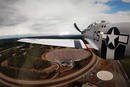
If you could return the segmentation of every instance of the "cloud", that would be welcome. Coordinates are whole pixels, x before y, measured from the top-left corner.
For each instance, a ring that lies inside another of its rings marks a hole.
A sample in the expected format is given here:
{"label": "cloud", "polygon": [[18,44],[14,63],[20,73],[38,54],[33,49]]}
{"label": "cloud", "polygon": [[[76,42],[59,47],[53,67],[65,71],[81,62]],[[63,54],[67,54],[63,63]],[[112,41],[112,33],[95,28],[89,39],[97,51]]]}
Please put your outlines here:
{"label": "cloud", "polygon": [[17,13],[15,8],[13,8],[14,3],[15,5],[16,0],[0,0],[0,26],[13,26],[18,24],[26,20],[25,19],[22,15],[21,15]]}
{"label": "cloud", "polygon": [[124,2],[130,3],[130,0],[121,0]]}
{"label": "cloud", "polygon": [[[98,0],[82,0],[84,1],[76,0],[62,0],[64,1],[58,0],[54,0],[50,2],[49,0],[39,0],[39,2],[38,2],[35,0],[24,0],[20,2],[16,6],[16,8],[18,8],[20,14],[21,14],[27,17],[31,23],[32,22],[35,21],[34,26],[37,21],[39,25],[50,25],[50,26],[42,26],[43,27],[46,29],[50,29],[51,31],[55,28],[60,31],[63,31],[67,29],[69,30],[73,29],[73,25],[72,25],[74,21],[75,20],[79,22],[79,24],[82,24],[88,22],[89,18],[91,18],[96,15],[104,11],[109,10],[111,9],[103,3],[99,3],[95,4]],[[100,2],[105,2],[102,0],[100,0]],[[39,23],[39,21],[43,21]],[[57,21],[57,23],[55,22],[53,21]],[[49,27],[51,26],[52,28],[52,29]],[[69,26],[69,28],[67,27]]]}
{"label": "cloud", "polygon": [[[79,33],[74,29],[73,24],[75,21],[81,29],[83,29],[87,27],[90,23],[95,21],[105,19],[113,22],[120,21],[128,21],[130,17],[129,16],[129,12],[119,12],[115,14],[104,14],[103,12],[110,10],[111,10],[111,7],[107,6],[108,5],[104,4],[112,0],[16,0],[15,2],[15,0],[7,4],[6,0],[5,1],[3,0],[1,3],[6,3],[6,4],[2,4],[4,8],[0,7],[0,12],[3,9],[2,15],[0,15],[0,19],[2,18],[2,20],[0,20],[0,27],[1,30],[0,35],[13,34],[40,34],[44,35],[51,34],[59,34],[64,32],[75,33]],[[9,33],[5,33],[3,32],[8,32],[6,31],[10,31]],[[3,16],[7,14],[9,14],[7,16]]]}
{"label": "cloud", "polygon": [[130,22],[130,11],[122,12],[124,11],[119,11],[119,12],[112,14],[101,14],[97,16],[94,17],[93,20],[98,20],[103,19],[101,20],[106,20],[112,23],[121,22]]}
{"label": "cloud", "polygon": [[[54,33],[54,31],[56,31],[55,33],[68,31],[73,32],[73,31],[76,32],[78,31],[74,31],[73,23],[74,23],[74,20],[77,20],[75,21],[80,23],[78,24],[83,24],[87,22],[91,16],[97,14],[106,10],[110,10],[108,9],[110,8],[102,3],[98,3],[96,4],[94,3],[98,0],[81,0],[83,1],[75,0],[55,0],[51,1],[47,0],[37,0],[39,1],[33,0],[18,0],[20,1],[15,1],[15,3],[11,6],[9,10],[6,10],[9,8],[5,8],[2,16],[0,18],[4,19],[1,22],[1,26],[0,24],[2,30],[9,28],[10,30],[11,31],[18,31],[13,33],[19,34],[23,34],[22,33],[26,34],[35,33],[44,33],[42,34]],[[100,0],[100,2],[104,2],[104,0]],[[4,5],[4,7],[8,6],[6,5]],[[10,3],[8,4],[11,5]],[[6,15],[7,13],[7,16],[5,16]],[[9,33],[11,34],[11,32]],[[83,22],[80,22],[81,21]]]}
{"label": "cloud", "polygon": [[97,2],[104,3],[106,3],[113,0],[97,0]]}

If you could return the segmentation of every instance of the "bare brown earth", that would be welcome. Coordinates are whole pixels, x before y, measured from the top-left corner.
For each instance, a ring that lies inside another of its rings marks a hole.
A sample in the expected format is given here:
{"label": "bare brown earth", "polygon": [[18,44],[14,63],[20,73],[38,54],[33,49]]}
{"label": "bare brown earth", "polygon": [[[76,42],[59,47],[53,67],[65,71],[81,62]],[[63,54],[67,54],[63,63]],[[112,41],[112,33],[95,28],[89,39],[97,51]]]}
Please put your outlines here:
{"label": "bare brown earth", "polygon": [[42,56],[42,59],[44,59],[44,58],[50,61],[55,62],[57,61],[55,60],[60,61],[64,61],[64,60],[68,61],[72,60],[73,61],[79,61],[88,57],[89,55],[90,57],[90,53],[83,49],[76,49],[68,48],[65,48],[61,49],[57,49],[49,52],[44,56],[46,57]]}
{"label": "bare brown earth", "polygon": [[[56,74],[49,79],[47,79],[43,77],[43,79],[30,81],[31,80],[21,80],[13,78],[7,76],[2,73],[0,73],[0,75],[1,79],[0,77],[1,82],[7,85],[16,86],[20,85],[29,86],[48,86],[52,85],[57,86],[55,85],[59,86],[67,84],[79,79],[80,77],[81,79],[82,75],[84,75],[83,73],[89,72],[92,66],[96,63],[97,59],[97,58],[93,56],[93,58],[91,52],[87,50],[75,49],[77,50],[68,48],[61,48],[63,49],[60,48],[56,49],[57,48],[51,49],[50,50],[52,51],[45,52],[46,54],[42,53],[44,54],[40,57],[44,60],[46,59],[47,61],[48,57],[48,54],[52,52],[53,55],[53,51],[55,53],[53,50],[57,50],[55,51],[59,53],[58,49],[65,55],[62,55],[61,59],[57,57],[57,61],[58,59],[59,61],[64,59],[69,61],[71,61],[67,59],[71,57],[71,59],[73,62],[74,63],[75,61],[79,61],[79,64],[82,66],[78,69],[74,69],[73,67],[67,66],[63,66],[58,63],[54,62],[51,58],[51,60],[48,60],[52,62],[52,65],[50,67],[40,70],[30,69],[22,68],[18,68],[10,66],[8,66],[8,62],[7,61],[3,61],[1,65],[4,67],[7,67],[11,69],[23,71],[41,72],[45,72],[49,74],[51,71],[56,70]],[[76,52],[77,56],[74,55]],[[66,54],[67,56],[68,57],[64,57]],[[67,55],[68,54],[69,54],[72,53],[71,55]],[[52,56],[54,57],[53,59],[57,56]],[[32,46],[31,46],[32,48],[34,47]],[[45,58],[46,56],[47,58]],[[68,51],[70,52],[67,52]]]}

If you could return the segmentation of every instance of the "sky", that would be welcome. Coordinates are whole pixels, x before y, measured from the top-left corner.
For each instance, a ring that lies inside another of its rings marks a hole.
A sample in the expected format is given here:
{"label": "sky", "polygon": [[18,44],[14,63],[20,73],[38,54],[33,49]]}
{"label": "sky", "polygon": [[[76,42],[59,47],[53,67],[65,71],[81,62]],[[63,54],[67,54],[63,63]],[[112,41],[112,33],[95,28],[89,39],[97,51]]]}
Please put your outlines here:
{"label": "sky", "polygon": [[83,30],[84,29],[90,24],[95,21],[100,20],[105,20],[111,22],[130,22],[130,0],[0,0],[0,36],[9,35],[13,35],[32,34],[49,35],[54,34],[52,35],[61,34],[59,35],[66,34],[78,34],[80,33],[74,29],[73,23],[76,22],[79,27]]}

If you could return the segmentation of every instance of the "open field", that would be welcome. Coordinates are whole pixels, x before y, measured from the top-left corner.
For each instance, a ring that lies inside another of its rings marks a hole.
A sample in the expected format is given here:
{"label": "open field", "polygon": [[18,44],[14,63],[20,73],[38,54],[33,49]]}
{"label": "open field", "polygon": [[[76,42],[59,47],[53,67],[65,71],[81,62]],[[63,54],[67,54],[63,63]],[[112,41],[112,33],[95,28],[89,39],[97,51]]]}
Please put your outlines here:
{"label": "open field", "polygon": [[[122,73],[122,67],[121,69],[122,64],[124,68],[129,77],[129,72],[130,72],[129,68],[130,66],[129,62],[130,60],[129,59],[121,60],[121,65],[119,61],[105,60],[100,59],[100,58],[95,55],[94,55],[92,51],[85,50],[81,50],[81,54],[78,49],[77,51],[70,48],[57,47],[40,45],[33,44],[17,43],[17,45],[14,41],[15,45],[11,44],[10,45],[12,46],[7,46],[1,45],[3,50],[0,51],[0,79],[1,84],[3,87],[3,83],[9,86],[16,86],[20,85],[29,86],[42,86],[40,87],[47,86],[53,86],[72,87],[75,85],[80,86],[83,84],[91,84],[96,86],[94,87],[106,87],[107,84],[107,87],[129,87],[128,80],[128,79],[123,71]],[[112,73],[113,77],[113,79],[108,81],[104,81],[100,79],[97,77],[97,73],[103,70],[108,71]],[[78,54],[79,57],[75,56],[72,52],[74,51],[79,53],[75,53]],[[81,59],[82,55],[82,53],[85,53],[85,55]],[[59,54],[59,53],[63,53],[64,54]],[[67,51],[65,50],[69,50],[69,52]],[[59,52],[58,53],[54,53],[57,52]],[[58,55],[59,57],[56,56]],[[52,58],[55,57],[57,58]],[[72,58],[67,58],[70,57]],[[72,60],[67,60],[70,59]]]}

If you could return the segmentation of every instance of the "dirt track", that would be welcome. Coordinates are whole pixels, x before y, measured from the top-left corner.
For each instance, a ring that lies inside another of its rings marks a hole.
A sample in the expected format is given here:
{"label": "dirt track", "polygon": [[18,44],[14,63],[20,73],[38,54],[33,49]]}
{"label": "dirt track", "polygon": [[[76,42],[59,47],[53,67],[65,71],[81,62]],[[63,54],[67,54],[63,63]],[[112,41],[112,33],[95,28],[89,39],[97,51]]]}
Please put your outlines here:
{"label": "dirt track", "polygon": [[1,73],[0,74],[0,81],[5,84],[11,86],[32,86],[30,87],[34,86],[32,87],[43,86],[41,87],[46,86],[53,86],[51,87],[57,86],[55,87],[60,86],[70,83],[79,79],[83,76],[90,72],[96,64],[97,61],[98,63],[97,58],[96,56],[92,54],[92,59],[89,63],[88,65],[81,69],[77,71],[76,72],[69,75],[65,76],[64,77],[55,79],[43,80],[30,81],[24,80],[17,80],[6,76]]}

